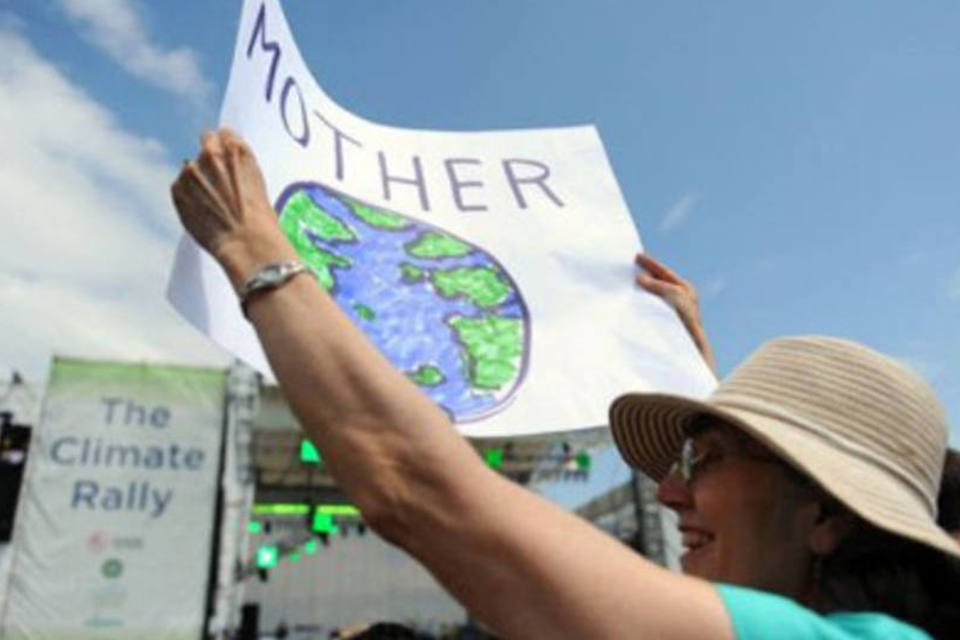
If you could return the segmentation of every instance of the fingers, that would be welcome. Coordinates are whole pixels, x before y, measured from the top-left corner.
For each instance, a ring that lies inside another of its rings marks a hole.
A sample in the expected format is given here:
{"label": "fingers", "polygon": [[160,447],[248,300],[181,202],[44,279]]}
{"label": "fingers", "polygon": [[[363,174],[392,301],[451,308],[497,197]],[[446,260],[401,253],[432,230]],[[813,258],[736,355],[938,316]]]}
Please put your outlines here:
{"label": "fingers", "polygon": [[201,137],[201,146],[198,161],[205,163],[209,166],[215,166],[222,169],[225,160],[249,154],[249,149],[244,140],[229,128],[224,128],[214,131],[206,130]]}
{"label": "fingers", "polygon": [[186,167],[185,173],[188,184],[192,182],[197,187],[196,191],[216,210],[226,215],[231,209],[228,203],[223,196],[229,193],[222,188],[224,174],[211,168],[211,164],[220,163],[220,160],[204,159],[202,153],[199,162],[199,167],[192,163]]}
{"label": "fingers", "polygon": [[220,137],[222,142],[225,146],[232,144],[236,144],[241,146],[245,146],[243,139],[236,132],[229,128],[225,127],[219,130]]}
{"label": "fingers", "polygon": [[170,188],[171,197],[178,212],[182,212],[182,206],[185,198],[186,180],[187,168],[192,161],[188,160],[184,160],[179,173]]}
{"label": "fingers", "polygon": [[177,178],[171,186],[171,195],[180,218],[186,227],[190,230],[193,221],[210,214],[214,213],[225,219],[229,211],[228,204],[220,190],[207,179],[207,172],[200,164],[200,158],[196,161],[185,161]]}
{"label": "fingers", "polygon": [[175,208],[180,215],[183,199],[181,193],[182,188],[181,183],[181,178],[178,174],[178,178],[171,184],[170,191],[171,198]]}
{"label": "fingers", "polygon": [[203,205],[224,216],[241,213],[245,204],[252,204],[244,199],[252,193],[255,206],[261,205],[258,198],[261,194],[265,200],[265,186],[255,159],[247,144],[235,133],[228,129],[206,130],[200,137],[200,149],[195,160],[185,161],[177,178],[171,188],[176,197],[174,201],[188,206]]}
{"label": "fingers", "polygon": [[199,244],[215,257],[219,256],[220,250],[229,244],[228,239],[237,237],[242,230],[272,228],[261,224],[263,218],[273,222],[272,213],[262,176],[252,152],[236,134],[228,130],[205,131],[200,140],[200,149],[195,159],[184,161],[177,177],[169,189],[182,226]]}
{"label": "fingers", "polygon": [[220,153],[227,149],[233,145],[246,148],[246,144],[243,138],[233,130],[227,127],[224,127],[216,130],[205,130],[201,135],[200,141],[201,149],[208,149],[213,153]]}
{"label": "fingers", "polygon": [[642,253],[636,255],[636,264],[646,271],[636,274],[636,282],[645,290],[662,298],[678,309],[690,305],[694,307],[698,306],[698,297],[696,289],[692,284],[652,257]]}
{"label": "fingers", "polygon": [[196,163],[211,186],[219,188],[223,187],[226,180],[227,173],[225,165],[224,149],[219,132],[206,131],[202,134],[200,151],[197,157]]}
{"label": "fingers", "polygon": [[649,292],[658,296],[669,300],[674,298],[678,292],[678,285],[661,280],[648,273],[641,273],[636,275],[636,282],[644,289]]}
{"label": "fingers", "polygon": [[222,211],[239,211],[244,192],[253,182],[262,189],[262,180],[258,170],[251,173],[249,165],[252,155],[243,140],[231,130],[225,128],[214,131],[205,131],[201,137],[201,148],[195,164],[198,170],[193,177],[206,194],[206,199],[217,206]]}
{"label": "fingers", "polygon": [[217,154],[222,153],[221,135],[221,131],[205,130],[201,135],[200,141],[201,153]]}
{"label": "fingers", "polygon": [[651,273],[656,278],[679,284],[685,282],[673,270],[658,261],[648,254],[638,253],[635,260],[636,264]]}

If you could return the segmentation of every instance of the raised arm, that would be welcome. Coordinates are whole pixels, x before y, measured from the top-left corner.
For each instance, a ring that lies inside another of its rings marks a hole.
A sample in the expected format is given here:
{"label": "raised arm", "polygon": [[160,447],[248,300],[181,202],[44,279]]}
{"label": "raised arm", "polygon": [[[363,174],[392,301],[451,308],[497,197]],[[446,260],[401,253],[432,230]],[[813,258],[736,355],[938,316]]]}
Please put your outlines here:
{"label": "raised arm", "polygon": [[716,373],[717,369],[713,353],[702,322],[697,291],[693,284],[681,277],[671,269],[647,254],[639,253],[636,257],[636,264],[643,269],[636,276],[637,283],[646,290],[660,297],[674,309],[710,368]]}
{"label": "raised arm", "polygon": [[[667,573],[585,522],[495,474],[482,463],[440,410],[366,340],[311,277],[298,276],[282,287],[257,295],[248,306],[249,315],[286,397],[299,420],[328,462],[331,472],[373,528],[422,562],[468,609],[497,632],[509,638],[732,638],[729,620],[714,589],[706,582]],[[236,288],[263,263],[297,256],[279,229],[253,155],[237,136],[226,131],[205,134],[197,161],[186,163],[171,191],[185,229],[221,264]]]}

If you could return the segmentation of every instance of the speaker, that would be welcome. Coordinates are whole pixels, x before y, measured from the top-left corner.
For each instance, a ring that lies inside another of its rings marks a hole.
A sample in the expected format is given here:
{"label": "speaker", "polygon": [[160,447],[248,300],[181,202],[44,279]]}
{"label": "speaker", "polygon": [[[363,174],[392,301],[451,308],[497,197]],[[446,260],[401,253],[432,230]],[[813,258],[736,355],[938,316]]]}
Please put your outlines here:
{"label": "speaker", "polygon": [[246,603],[242,605],[241,614],[241,621],[239,633],[237,637],[238,640],[257,640],[259,633],[259,604],[253,603]]}
{"label": "speaker", "polygon": [[31,430],[28,426],[12,424],[5,415],[3,427],[0,437],[0,542],[5,543],[11,540],[26,460],[28,454],[31,435]]}

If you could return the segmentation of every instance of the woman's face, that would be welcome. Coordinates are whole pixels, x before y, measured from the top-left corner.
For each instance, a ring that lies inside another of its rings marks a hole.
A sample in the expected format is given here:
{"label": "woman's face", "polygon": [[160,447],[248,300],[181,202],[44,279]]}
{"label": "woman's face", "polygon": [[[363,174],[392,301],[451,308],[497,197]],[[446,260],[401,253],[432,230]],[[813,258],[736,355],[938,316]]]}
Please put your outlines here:
{"label": "woman's face", "polygon": [[685,573],[713,581],[740,585],[772,591],[796,598],[802,597],[810,583],[813,556],[809,549],[810,534],[818,519],[820,510],[816,492],[763,445],[744,436],[730,427],[717,423],[698,431],[692,439],[697,462],[688,482],[675,470],[658,487],[658,500],[677,512],[685,552],[680,560]]}

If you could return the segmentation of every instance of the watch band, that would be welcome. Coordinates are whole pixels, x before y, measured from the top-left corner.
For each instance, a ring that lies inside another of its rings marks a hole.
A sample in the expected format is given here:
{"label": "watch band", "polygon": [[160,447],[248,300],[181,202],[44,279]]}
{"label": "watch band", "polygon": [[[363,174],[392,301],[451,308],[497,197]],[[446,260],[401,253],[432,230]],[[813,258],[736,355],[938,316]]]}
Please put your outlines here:
{"label": "watch band", "polygon": [[301,273],[306,273],[314,275],[312,270],[305,264],[298,260],[281,260],[267,263],[259,267],[244,283],[238,291],[241,309],[244,316],[249,319],[247,312],[247,307],[251,298],[260,292],[275,289],[282,286]]}

